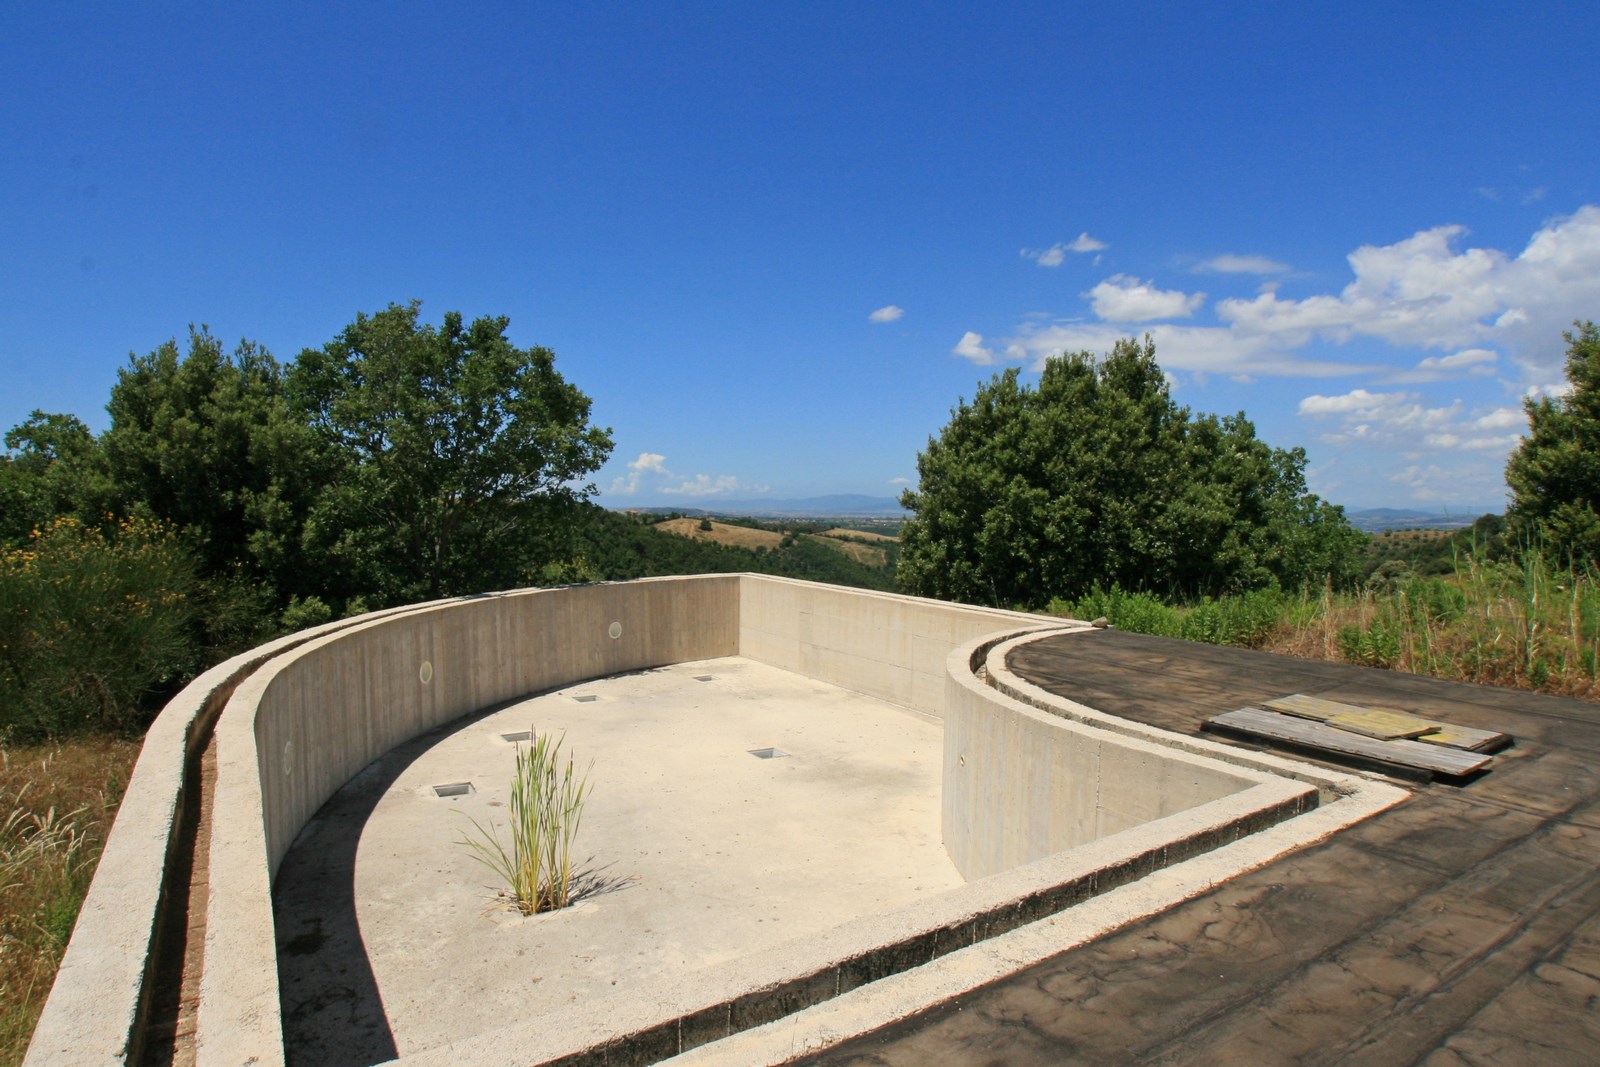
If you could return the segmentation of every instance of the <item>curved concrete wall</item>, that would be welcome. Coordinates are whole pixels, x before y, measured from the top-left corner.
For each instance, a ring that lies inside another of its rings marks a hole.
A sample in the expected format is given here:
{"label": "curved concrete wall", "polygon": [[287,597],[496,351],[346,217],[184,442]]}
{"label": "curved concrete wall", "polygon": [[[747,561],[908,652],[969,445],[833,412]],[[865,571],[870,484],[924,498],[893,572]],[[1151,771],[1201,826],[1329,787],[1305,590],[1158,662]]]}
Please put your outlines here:
{"label": "curved concrete wall", "polygon": [[[991,649],[1016,636],[1013,632],[971,642],[949,653],[946,683],[943,784],[941,802],[944,846],[958,869],[968,881],[985,877],[1236,795],[1240,804],[1222,810],[1230,817],[1262,809],[1270,823],[1315,803],[1315,791],[1268,774],[1222,763],[1150,741],[1120,736],[1034,709],[977,678]],[[1279,810],[1275,805],[1293,799],[1292,810]]]}
{"label": "curved concrete wall", "polygon": [[[1147,821],[1169,822],[1185,808],[1184,849],[1302,809],[1305,789],[1142,741],[1128,741],[1036,711],[973,677],[985,634],[1059,629],[1061,620],[751,575],[719,575],[524,591],[447,601],[336,624],[259,649],[200,678],[153,726],[78,931],[27,1063],[121,1063],[135,1049],[158,891],[167,853],[135,842],[169,841],[201,704],[224,707],[215,732],[217,771],[197,1049],[200,1064],[283,1062],[270,891],[276,869],[299,830],[346,780],[401,742],[473,711],[537,691],[662,664],[738,654],[944,718],[947,736],[944,830],[951,856],[967,877],[982,878]],[[105,921],[130,881],[142,885],[138,917],[114,930]],[[117,959],[79,950],[85,937],[107,938]],[[1141,837],[1138,871],[1167,854]],[[162,772],[142,773],[147,759]]]}

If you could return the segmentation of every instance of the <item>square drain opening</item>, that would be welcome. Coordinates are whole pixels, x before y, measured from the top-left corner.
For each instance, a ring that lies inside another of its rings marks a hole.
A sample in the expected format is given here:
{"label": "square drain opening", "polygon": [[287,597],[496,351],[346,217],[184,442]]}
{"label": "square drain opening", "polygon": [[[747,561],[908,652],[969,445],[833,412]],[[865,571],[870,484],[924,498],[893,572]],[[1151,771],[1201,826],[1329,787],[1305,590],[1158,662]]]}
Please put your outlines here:
{"label": "square drain opening", "polygon": [[584,703],[597,701],[598,697],[593,694],[583,694],[573,696],[573,699],[577,702],[582,702]]}
{"label": "square drain opening", "polygon": [[694,680],[701,682],[708,682],[716,680],[716,676],[712,675],[701,675],[695,676]]}
{"label": "square drain opening", "polygon": [[517,732],[503,733],[500,736],[504,741],[513,743],[533,740],[531,730],[526,730]]}
{"label": "square drain opening", "polygon": [[750,754],[760,759],[767,759],[786,758],[791,755],[783,750],[773,747],[766,747],[748,750]]}
{"label": "square drain opening", "polygon": [[458,782],[454,783],[440,784],[432,786],[435,796],[440,797],[454,797],[474,793],[472,782]]}

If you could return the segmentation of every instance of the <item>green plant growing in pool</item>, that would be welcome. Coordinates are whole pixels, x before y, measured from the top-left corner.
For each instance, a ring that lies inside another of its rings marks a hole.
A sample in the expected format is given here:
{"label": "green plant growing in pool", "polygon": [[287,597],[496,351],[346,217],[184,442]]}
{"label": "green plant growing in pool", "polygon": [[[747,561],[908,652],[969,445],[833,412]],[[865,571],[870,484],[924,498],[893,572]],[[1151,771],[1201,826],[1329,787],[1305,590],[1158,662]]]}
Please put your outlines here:
{"label": "green plant growing in pool", "polygon": [[511,819],[511,843],[508,849],[492,824],[488,829],[473,819],[476,836],[465,836],[460,843],[473,850],[474,857],[506,882],[516,907],[524,916],[557,909],[571,904],[572,847],[591,788],[589,777],[593,764],[581,775],[576,772],[572,755],[568,752],[563,765],[560,750],[565,737],[533,732],[527,744],[518,743],[509,804]]}

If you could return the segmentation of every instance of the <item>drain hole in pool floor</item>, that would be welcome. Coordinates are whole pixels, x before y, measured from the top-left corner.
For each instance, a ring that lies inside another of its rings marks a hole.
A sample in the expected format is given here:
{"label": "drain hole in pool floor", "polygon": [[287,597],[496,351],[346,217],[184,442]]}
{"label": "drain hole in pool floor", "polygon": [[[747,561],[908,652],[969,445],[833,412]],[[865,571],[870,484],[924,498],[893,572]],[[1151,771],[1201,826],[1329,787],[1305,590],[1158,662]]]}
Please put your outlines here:
{"label": "drain hole in pool floor", "polygon": [[767,759],[786,758],[790,756],[789,752],[773,747],[767,747],[748,750],[750,754],[760,759]]}

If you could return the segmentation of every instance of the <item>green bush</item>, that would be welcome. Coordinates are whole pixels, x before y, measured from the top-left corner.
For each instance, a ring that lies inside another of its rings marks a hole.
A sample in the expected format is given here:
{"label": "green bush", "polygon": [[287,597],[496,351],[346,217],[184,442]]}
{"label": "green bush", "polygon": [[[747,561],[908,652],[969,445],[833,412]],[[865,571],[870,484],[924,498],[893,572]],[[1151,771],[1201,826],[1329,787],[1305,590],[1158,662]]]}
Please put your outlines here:
{"label": "green bush", "polygon": [[1128,592],[1114,586],[1109,590],[1097,588],[1076,601],[1053,600],[1049,612],[1086,620],[1104,616],[1112,626],[1131,632],[1179,638],[1213,644],[1259,647],[1273,631],[1285,609],[1286,597],[1274,588],[1203,600],[1189,607],[1170,606],[1149,592]]}
{"label": "green bush", "polygon": [[1402,650],[1401,632],[1390,623],[1381,618],[1373,621],[1369,626],[1347,625],[1339,629],[1338,638],[1341,653],[1350,662],[1378,668],[1391,668],[1400,658]]}
{"label": "green bush", "polygon": [[170,526],[131,518],[107,534],[65,516],[30,536],[24,545],[0,555],[0,738],[23,741],[60,736],[88,728],[128,731],[143,728],[161,696],[195,668],[199,651],[194,616],[195,565]]}

